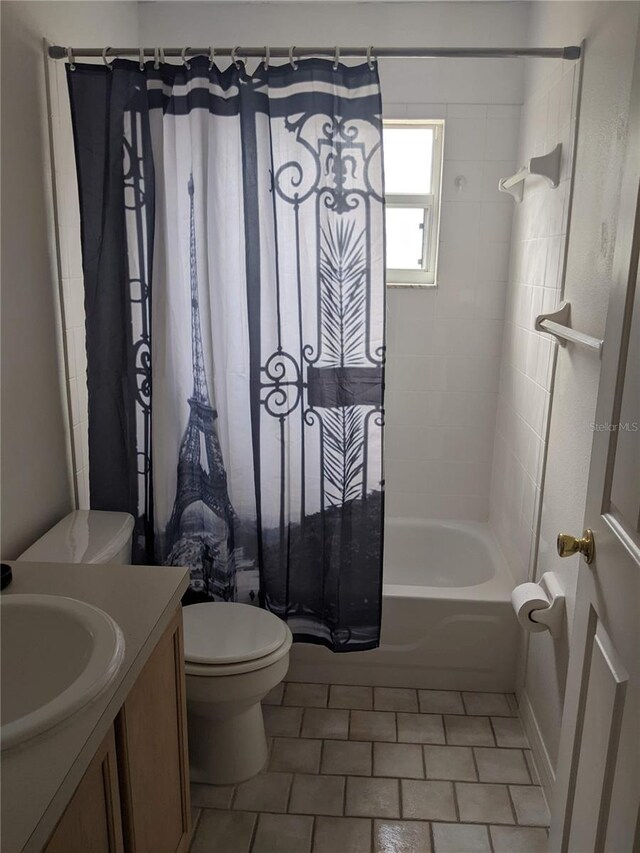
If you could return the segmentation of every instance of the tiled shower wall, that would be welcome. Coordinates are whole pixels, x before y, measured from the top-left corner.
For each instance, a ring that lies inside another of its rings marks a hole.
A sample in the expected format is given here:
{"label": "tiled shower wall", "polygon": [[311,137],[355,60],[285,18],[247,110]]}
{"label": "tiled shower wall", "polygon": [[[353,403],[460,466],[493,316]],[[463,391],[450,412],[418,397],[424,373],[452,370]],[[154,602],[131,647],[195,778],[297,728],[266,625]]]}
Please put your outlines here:
{"label": "tiled shower wall", "polygon": [[489,512],[489,496],[513,204],[511,196],[497,191],[498,179],[515,171],[520,113],[517,104],[384,104],[385,118],[445,118],[443,185],[437,288],[388,288],[388,354],[385,460],[388,517],[487,520]]}
{"label": "tiled shower wall", "polygon": [[579,68],[578,63],[554,62],[544,66],[544,76],[536,77],[523,105],[518,162],[526,162],[530,157],[548,153],[560,142],[562,146],[561,184],[554,190],[541,179],[531,178],[526,181],[523,202],[515,206],[510,267],[492,472],[490,522],[518,584],[529,578],[534,563],[543,476],[556,344],[547,336],[533,330],[536,315],[556,309],[561,300],[569,216],[571,179]]}

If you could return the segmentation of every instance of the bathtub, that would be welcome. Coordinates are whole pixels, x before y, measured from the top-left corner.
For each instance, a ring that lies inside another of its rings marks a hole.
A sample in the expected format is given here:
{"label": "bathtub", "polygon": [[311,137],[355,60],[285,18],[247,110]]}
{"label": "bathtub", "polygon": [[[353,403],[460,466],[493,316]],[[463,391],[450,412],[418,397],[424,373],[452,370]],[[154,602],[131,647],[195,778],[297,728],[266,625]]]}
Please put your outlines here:
{"label": "bathtub", "polygon": [[519,627],[510,603],[510,594],[515,583],[489,528],[486,523],[390,519],[385,526],[385,540],[381,642],[378,649],[336,655],[323,647],[301,643],[292,646],[288,679],[309,682],[465,690],[514,691],[515,671]]}

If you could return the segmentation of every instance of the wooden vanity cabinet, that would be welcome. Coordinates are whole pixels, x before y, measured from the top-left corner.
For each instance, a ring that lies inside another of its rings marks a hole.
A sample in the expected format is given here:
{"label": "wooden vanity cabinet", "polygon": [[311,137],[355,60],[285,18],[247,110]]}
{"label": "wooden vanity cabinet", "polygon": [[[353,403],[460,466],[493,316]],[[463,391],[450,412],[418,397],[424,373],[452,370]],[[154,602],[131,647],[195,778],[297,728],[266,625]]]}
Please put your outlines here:
{"label": "wooden vanity cabinet", "polygon": [[188,849],[190,838],[190,811],[188,757],[186,733],[186,709],[181,609],[179,609],[144,667],[117,718],[115,724],[119,763],[119,778],[125,853],[182,853]]}
{"label": "wooden vanity cabinet", "polygon": [[86,772],[43,853],[187,853],[191,832],[182,620],[181,607],[174,616],[139,675],[127,697],[110,731]]}
{"label": "wooden vanity cabinet", "polygon": [[56,828],[44,849],[45,853],[123,853],[123,843],[117,773],[117,761],[114,730],[112,726],[89,766]]}

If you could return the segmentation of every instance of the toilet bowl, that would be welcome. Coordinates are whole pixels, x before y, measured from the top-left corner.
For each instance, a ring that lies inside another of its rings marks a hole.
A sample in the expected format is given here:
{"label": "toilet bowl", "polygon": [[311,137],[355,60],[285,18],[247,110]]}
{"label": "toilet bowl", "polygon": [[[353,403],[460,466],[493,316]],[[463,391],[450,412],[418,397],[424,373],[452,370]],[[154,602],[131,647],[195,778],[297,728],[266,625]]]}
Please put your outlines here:
{"label": "toilet bowl", "polygon": [[[260,771],[266,762],[267,748],[261,705],[263,697],[284,678],[288,668],[292,635],[287,625],[276,616],[255,606],[233,603],[206,602],[187,606],[183,611],[189,752],[192,781],[214,784],[229,784],[246,780]],[[131,558],[131,545],[134,523],[132,516],[126,513],[99,511],[77,511],[69,514],[25,551],[18,559],[31,562],[112,563],[127,564]]]}
{"label": "toilet bowl", "polygon": [[267,744],[260,700],[282,680],[288,669],[292,635],[287,625],[276,616],[255,606],[233,603],[206,602],[185,607],[183,612],[190,771],[192,781],[211,784],[231,784],[246,780],[259,772],[267,760]]}

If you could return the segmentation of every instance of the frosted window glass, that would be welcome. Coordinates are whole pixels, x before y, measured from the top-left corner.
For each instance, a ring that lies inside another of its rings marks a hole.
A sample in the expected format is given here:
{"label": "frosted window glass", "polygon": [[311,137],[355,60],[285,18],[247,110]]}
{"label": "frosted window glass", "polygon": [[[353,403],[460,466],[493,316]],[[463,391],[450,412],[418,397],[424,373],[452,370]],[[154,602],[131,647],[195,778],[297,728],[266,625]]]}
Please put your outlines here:
{"label": "frosted window glass", "polygon": [[383,131],[385,190],[386,194],[428,194],[432,192],[432,172],[433,128],[401,128],[387,127]]}
{"label": "frosted window glass", "polygon": [[425,212],[424,208],[400,208],[386,207],[386,268],[395,269],[420,270],[423,266],[422,262],[424,234]]}

